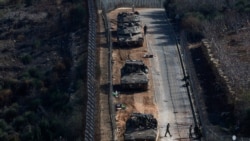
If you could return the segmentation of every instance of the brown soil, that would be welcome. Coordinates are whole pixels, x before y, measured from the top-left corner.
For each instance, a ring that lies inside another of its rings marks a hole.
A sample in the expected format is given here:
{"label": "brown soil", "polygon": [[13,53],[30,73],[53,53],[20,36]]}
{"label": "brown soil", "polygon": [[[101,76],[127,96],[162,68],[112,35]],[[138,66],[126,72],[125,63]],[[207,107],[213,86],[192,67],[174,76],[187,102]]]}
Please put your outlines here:
{"label": "brown soil", "polygon": [[[137,92],[133,91],[127,92],[126,93],[121,91],[119,97],[114,100],[114,104],[119,103],[125,104],[126,105],[126,109],[124,110],[120,110],[116,112],[116,123],[118,130],[117,134],[118,138],[118,140],[123,140],[123,134],[125,130],[125,124],[131,113],[136,112],[148,114],[153,114],[157,119],[157,110],[154,99],[154,92],[153,88],[152,77],[150,69],[149,70],[149,83],[148,90],[146,91],[139,91]],[[114,63],[113,66],[113,80],[114,90],[116,90],[120,91],[119,87],[120,83],[120,70],[124,64],[124,63],[126,59],[141,60],[149,67],[147,68],[151,68],[150,62],[148,58],[143,58],[142,56],[149,51],[146,45],[146,41],[144,41],[143,47],[139,47],[121,48],[115,45],[116,39],[116,18],[118,13],[121,12],[129,11],[132,9],[116,9],[118,10],[111,11],[108,15],[108,16],[110,20],[112,32],[113,33],[112,38],[114,44],[113,47],[113,53],[112,55]]]}
{"label": "brown soil", "polygon": [[107,46],[105,35],[105,29],[102,17],[99,12],[98,30],[97,35],[97,44],[99,55],[100,74],[100,80],[99,78],[100,84],[100,95],[98,96],[99,102],[97,105],[98,109],[97,110],[97,122],[95,135],[95,140],[100,141],[110,141],[112,138],[112,130],[109,112],[109,90],[108,83],[109,85],[108,72],[108,65],[107,65],[109,61],[108,58],[109,50]]}

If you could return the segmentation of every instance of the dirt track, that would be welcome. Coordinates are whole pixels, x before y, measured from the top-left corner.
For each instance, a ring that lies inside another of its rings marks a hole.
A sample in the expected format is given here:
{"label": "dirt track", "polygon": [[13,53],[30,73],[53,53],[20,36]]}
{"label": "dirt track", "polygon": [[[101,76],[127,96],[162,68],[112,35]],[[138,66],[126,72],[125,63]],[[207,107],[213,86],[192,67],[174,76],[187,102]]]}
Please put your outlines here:
{"label": "dirt track", "polygon": [[118,141],[123,140],[123,134],[125,130],[125,125],[126,121],[130,115],[131,113],[136,112],[148,114],[153,114],[157,119],[157,110],[154,99],[154,92],[151,73],[151,69],[150,71],[151,66],[149,58],[143,58],[142,56],[149,51],[146,45],[146,41],[144,41],[143,47],[139,47],[121,48],[115,45],[116,39],[116,18],[118,13],[121,12],[125,11],[129,11],[132,9],[117,9],[113,11],[111,11],[108,15],[108,16],[110,20],[112,32],[112,39],[114,44],[113,49],[112,57],[114,62],[113,67],[113,80],[114,90],[116,90],[120,91],[119,87],[120,83],[120,70],[124,64],[126,59],[139,60],[143,60],[144,63],[148,66],[149,70],[149,84],[148,89],[147,91],[139,92],[131,91],[126,93],[121,91],[119,97],[114,99],[114,105],[117,103],[125,104],[126,105],[126,109],[124,110],[120,110],[116,112],[116,123],[118,130],[117,131]]}
{"label": "dirt track", "polygon": [[95,140],[106,141],[110,141],[112,138],[112,134],[110,117],[109,112],[109,96],[108,82],[109,84],[108,75],[108,67],[107,65],[109,60],[108,59],[108,54],[109,50],[106,46],[105,29],[102,17],[99,14],[99,21],[98,30],[97,43],[99,55],[99,57],[100,63],[99,61],[100,69],[100,91],[98,107],[99,107],[97,117],[97,122],[100,122],[96,126]]}

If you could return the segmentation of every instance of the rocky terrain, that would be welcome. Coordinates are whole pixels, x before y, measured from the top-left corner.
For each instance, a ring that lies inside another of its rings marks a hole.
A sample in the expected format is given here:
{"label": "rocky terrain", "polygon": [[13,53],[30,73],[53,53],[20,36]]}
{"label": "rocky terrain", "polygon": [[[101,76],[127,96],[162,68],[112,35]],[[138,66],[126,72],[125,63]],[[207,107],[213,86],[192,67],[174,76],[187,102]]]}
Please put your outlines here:
{"label": "rocky terrain", "polygon": [[4,141],[14,140],[12,141],[43,140],[60,140],[64,139],[79,140],[82,136],[83,124],[84,82],[86,78],[85,74],[87,50],[86,38],[87,28],[87,5],[84,1],[74,0],[58,0],[54,1],[44,0],[0,0],[0,7],[0,76],[0,140]]}

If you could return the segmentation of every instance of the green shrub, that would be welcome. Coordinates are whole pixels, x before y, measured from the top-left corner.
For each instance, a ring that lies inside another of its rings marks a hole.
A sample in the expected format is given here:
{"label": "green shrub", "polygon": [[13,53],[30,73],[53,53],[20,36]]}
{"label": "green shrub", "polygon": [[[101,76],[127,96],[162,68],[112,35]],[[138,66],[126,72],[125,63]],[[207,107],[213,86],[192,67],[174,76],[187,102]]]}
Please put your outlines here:
{"label": "green shrub", "polygon": [[82,132],[83,127],[82,120],[83,115],[82,117],[82,112],[78,111],[74,113],[72,113],[72,116],[68,119],[66,123],[67,133],[65,136],[68,138],[76,140],[80,138],[83,131]]}
{"label": "green shrub", "polygon": [[87,54],[83,56],[76,68],[76,74],[77,78],[82,80],[85,81],[86,81],[87,77],[86,73],[87,75],[87,68],[86,70],[87,66]]}
{"label": "green shrub", "polygon": [[240,13],[249,12],[250,4],[250,2],[247,0],[238,0],[235,4],[236,11],[237,9]]}
{"label": "green shrub", "polygon": [[196,10],[200,13],[205,17],[209,19],[210,19],[216,15],[216,11],[220,9],[216,9],[212,4],[202,4],[204,5],[200,5],[199,9]]}
{"label": "green shrub", "polygon": [[70,15],[71,26],[76,28],[82,25],[86,19],[87,18],[86,15],[87,15],[85,7],[83,7],[83,6],[79,4],[80,5],[78,5],[70,10],[70,14],[69,17]]}
{"label": "green shrub", "polygon": [[42,80],[38,79],[34,79],[33,82],[34,87],[38,89],[45,87],[44,86],[44,82]]}
{"label": "green shrub", "polygon": [[40,41],[42,40],[35,40],[34,45],[35,50],[36,49],[40,47],[41,47],[42,42]]}
{"label": "green shrub", "polygon": [[[38,116],[37,114],[36,116],[36,113],[32,111],[26,111],[23,115],[29,122],[29,123],[33,124],[37,123],[38,119],[39,119]],[[39,103],[40,105],[40,101],[35,99],[34,101],[36,101],[35,104],[36,102],[35,106],[36,105]]]}
{"label": "green shrub", "polygon": [[165,0],[164,5],[164,7],[167,13],[169,18],[174,18],[176,14],[179,14],[177,13],[176,12],[177,6],[175,2],[172,0]]}
{"label": "green shrub", "polygon": [[51,129],[51,126],[49,120],[45,118],[44,118],[40,120],[38,124],[40,128],[41,134],[41,140],[52,141],[53,139],[53,131],[49,130]]}
{"label": "green shrub", "polygon": [[3,141],[7,141],[8,137],[8,132],[3,131],[0,127],[0,140]]}
{"label": "green shrub", "polygon": [[66,69],[66,65],[62,62],[58,62],[54,65],[53,70],[59,73],[61,73],[65,71]]}
{"label": "green shrub", "polygon": [[200,40],[205,37],[204,36],[202,32],[202,27],[200,18],[202,18],[202,15],[196,13],[196,15],[190,14],[188,14],[182,19],[181,24],[182,28],[187,32],[187,36],[189,41],[194,42],[200,41]]}
{"label": "green shrub", "polygon": [[13,120],[18,114],[18,109],[19,107],[17,103],[12,104],[10,107],[6,107],[4,110],[3,116],[5,120],[5,121],[9,122]]}
{"label": "green shrub", "polygon": [[0,119],[0,129],[3,131],[7,129],[8,127],[8,125],[4,119]]}
{"label": "green shrub", "polygon": [[32,57],[29,55],[25,55],[21,57],[21,60],[24,65],[30,64],[32,60]]}
{"label": "green shrub", "polygon": [[48,108],[56,113],[58,113],[62,112],[62,108],[67,105],[68,99],[69,101],[69,95],[68,97],[67,93],[59,91],[60,90],[54,90],[50,92],[43,95],[42,96],[42,105],[47,108]]}
{"label": "green shrub", "polygon": [[10,103],[12,95],[12,90],[10,89],[1,89],[0,92],[0,106],[4,106],[6,103]]}
{"label": "green shrub", "polygon": [[28,122],[26,118],[22,116],[16,116],[18,117],[14,118],[12,125],[16,130],[17,131],[18,131],[25,127],[26,124],[27,126],[27,122]]}
{"label": "green shrub", "polygon": [[41,76],[42,76],[40,71],[38,71],[40,70],[36,68],[32,68],[30,69],[29,70],[29,75],[34,78],[41,78]]}
{"label": "green shrub", "polygon": [[[41,103],[42,103],[41,100],[42,99],[36,98],[34,99],[33,99],[27,103],[27,107],[31,110],[32,110],[36,111]],[[29,115],[25,115],[32,119],[32,118],[36,118],[31,116],[35,116],[34,115],[30,113]]]}
{"label": "green shrub", "polygon": [[10,1],[8,0],[0,0],[0,5],[4,5],[8,3]]}
{"label": "green shrub", "polygon": [[34,138],[35,135],[32,129],[30,128],[31,129],[25,132],[22,132],[20,136],[21,140],[24,141],[32,141],[34,140],[39,141]]}
{"label": "green shrub", "polygon": [[22,73],[19,78],[22,80],[22,79],[26,80],[26,79],[30,78],[30,75],[28,71],[26,71]]}

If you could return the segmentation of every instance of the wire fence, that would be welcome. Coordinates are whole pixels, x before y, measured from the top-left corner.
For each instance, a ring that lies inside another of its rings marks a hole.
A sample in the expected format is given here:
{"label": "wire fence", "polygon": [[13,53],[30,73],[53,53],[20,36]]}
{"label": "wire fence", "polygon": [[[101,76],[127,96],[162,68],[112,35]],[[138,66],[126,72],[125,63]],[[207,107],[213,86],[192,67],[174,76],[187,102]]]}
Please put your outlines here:
{"label": "wire fence", "polygon": [[96,75],[95,77],[96,69],[95,71],[96,65],[96,19],[97,19],[96,14],[96,10],[95,5],[93,0],[88,0],[89,23],[88,28],[89,28],[88,39],[88,49],[87,68],[87,94],[88,94],[87,98],[86,117],[85,133],[84,140],[87,141],[94,141],[94,137],[95,129],[94,131],[95,124],[95,120],[96,102],[96,88],[95,81]]}
{"label": "wire fence", "polygon": [[101,7],[105,8],[107,12],[113,10],[117,8],[124,7],[132,7],[133,5],[137,8],[163,8],[163,2],[166,0],[99,0],[98,5]]}
{"label": "wire fence", "polygon": [[[218,127],[211,125],[207,118],[208,116],[206,112],[204,100],[203,95],[202,97],[203,92],[198,79],[191,56],[190,52],[188,48],[188,43],[185,32],[182,32],[179,37],[180,39],[181,50],[182,50],[184,60],[187,71],[189,76],[190,82],[191,91],[195,100],[194,103],[196,108],[197,108],[199,115],[199,120],[201,127],[203,136],[202,140],[207,141],[231,141],[233,140],[232,136],[234,135],[228,135],[222,134],[219,130],[218,132]],[[248,138],[240,137],[236,137],[237,139],[235,140],[240,141],[250,141],[250,139]]]}

